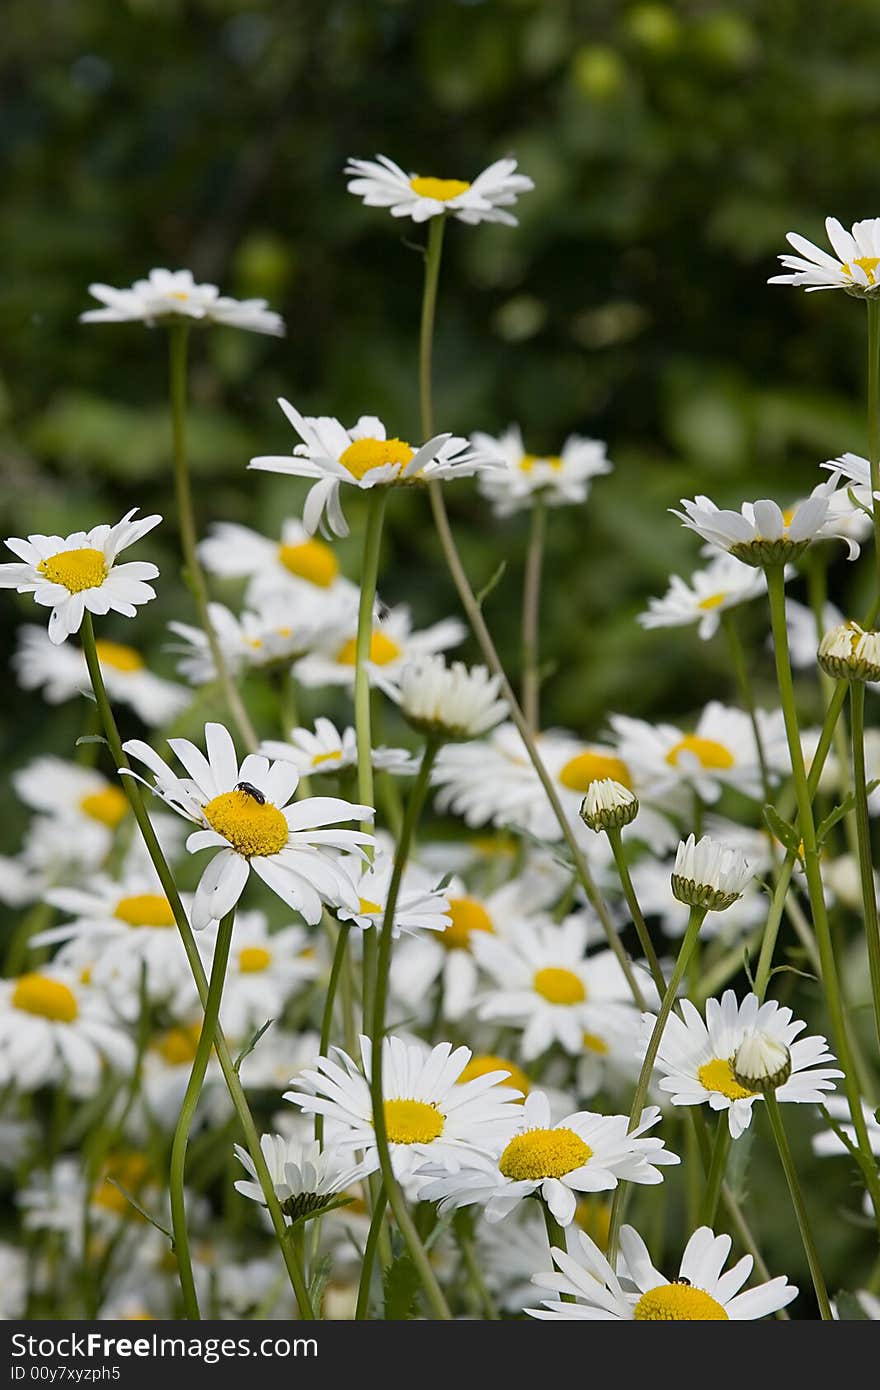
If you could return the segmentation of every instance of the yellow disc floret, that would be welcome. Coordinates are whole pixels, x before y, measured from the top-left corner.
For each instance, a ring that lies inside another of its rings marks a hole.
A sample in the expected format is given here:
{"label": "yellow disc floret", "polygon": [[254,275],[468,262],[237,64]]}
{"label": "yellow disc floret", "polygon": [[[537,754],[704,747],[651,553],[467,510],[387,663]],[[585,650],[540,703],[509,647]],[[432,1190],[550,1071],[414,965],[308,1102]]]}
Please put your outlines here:
{"label": "yellow disc floret", "polygon": [[699,1067],[697,1075],[700,1082],[707,1090],[721,1093],[730,1100],[744,1099],[757,1093],[744,1087],[736,1080],[730,1060],[724,1059],[715,1059]]}
{"label": "yellow disc floret", "polygon": [[384,1111],[388,1142],[407,1145],[430,1143],[437,1139],[443,1131],[444,1117],[435,1106],[422,1101],[410,1099],[392,1099],[384,1102]]}
{"label": "yellow disc floret", "polygon": [[162,893],[146,893],[122,898],[116,903],[113,916],[132,927],[152,927],[169,928],[175,925],[174,915],[168,900]]}
{"label": "yellow disc floret", "polygon": [[467,897],[449,898],[449,914],[451,922],[440,935],[440,942],[448,950],[458,949],[469,950],[471,934],[475,931],[493,933],[494,928],[490,917],[484,906],[474,899]]}
{"label": "yellow disc floret", "polygon": [[272,856],[279,853],[288,843],[289,833],[287,822],[281,811],[270,802],[260,804],[248,792],[235,790],[217,795],[204,808],[203,813],[209,825],[227,840],[238,853],[246,857]]}
{"label": "yellow disc floret", "polygon": [[359,913],[370,916],[382,913],[383,909],[381,905],[371,900],[360,897],[359,900]]}
{"label": "yellow disc floret", "polygon": [[190,1024],[192,1025],[172,1027],[158,1037],[153,1046],[166,1063],[173,1066],[191,1064],[195,1058],[201,1031],[200,1024]]}
{"label": "yellow disc floret", "polygon": [[272,960],[271,952],[262,946],[243,947],[238,954],[239,969],[241,973],[261,973],[268,968]]}
{"label": "yellow disc floret", "polygon": [[560,1005],[573,1005],[583,1002],[587,998],[585,986],[579,976],[569,969],[558,967],[544,967],[536,972],[533,982],[534,990],[550,1003]]}
{"label": "yellow disc floret", "polygon": [[282,543],[279,547],[278,558],[283,567],[292,574],[322,588],[329,588],[338,576],[339,570],[338,561],[331,547],[320,540],[312,539],[293,544]]}
{"label": "yellow disc floret", "polygon": [[701,610],[706,611],[710,611],[722,605],[729,596],[726,591],[721,591],[707,596],[698,602],[697,607]]}
{"label": "yellow disc floret", "polygon": [[79,1010],[77,1000],[72,990],[63,982],[34,971],[18,977],[10,999],[14,1008],[58,1022],[71,1023],[77,1018]]}
{"label": "yellow disc floret", "polygon": [[356,440],[347,447],[340,456],[340,462],[356,479],[360,480],[373,469],[390,464],[405,468],[413,458],[414,451],[408,443],[395,437],[390,439],[363,438]]}
{"label": "yellow disc floret", "polygon": [[496,1071],[506,1071],[511,1074],[501,1082],[502,1085],[516,1088],[526,1095],[530,1089],[530,1082],[524,1071],[514,1063],[503,1057],[490,1054],[473,1056],[459,1076],[457,1084],[462,1084]]}
{"label": "yellow disc floret", "polygon": [[123,673],[129,673],[143,669],[145,664],[143,658],[137,650],[129,646],[105,639],[97,639],[95,643],[101,665],[106,666]]}
{"label": "yellow disc floret", "polygon": [[677,766],[682,754],[689,754],[695,757],[704,769],[728,769],[734,766],[735,760],[733,755],[726,746],[718,741],[694,735],[687,735],[670,749],[666,756],[666,762],[672,766]]}
{"label": "yellow disc floret", "polygon": [[455,179],[444,179],[428,176],[416,176],[410,180],[410,187],[417,195],[439,201],[448,201],[467,191],[471,186],[469,182]]}
{"label": "yellow disc floret", "polygon": [[658,1286],[642,1295],[634,1309],[633,1316],[635,1320],[729,1320],[729,1316],[723,1306],[709,1294],[684,1282],[679,1282]]}
{"label": "yellow disc floret", "polygon": [[120,824],[128,810],[128,802],[124,793],[118,788],[109,785],[101,790],[86,795],[79,801],[80,808],[86,816],[114,829]]}
{"label": "yellow disc floret", "polygon": [[[371,635],[369,656],[369,660],[372,664],[382,666],[389,664],[399,657],[401,653],[400,647],[390,638],[380,630],[374,630]],[[350,666],[356,665],[356,638],[351,638],[339,649],[336,655],[336,660],[338,664]]]}
{"label": "yellow disc floret", "polygon": [[504,1176],[517,1181],[537,1181],[549,1178],[559,1178],[584,1165],[592,1155],[590,1147],[571,1129],[561,1126],[553,1129],[536,1128],[517,1135],[508,1143],[499,1160],[499,1170]]}
{"label": "yellow disc floret", "polygon": [[563,465],[561,457],[557,456],[539,456],[532,454],[524,454],[519,463],[519,469],[527,475],[531,473],[537,464],[542,464],[548,466],[554,471],[560,471]]}
{"label": "yellow disc floret", "polygon": [[107,577],[108,571],[103,551],[89,547],[85,547],[56,553],[40,562],[36,568],[49,582],[63,586],[71,593],[77,593],[92,588],[99,587]]}
{"label": "yellow disc floret", "polygon": [[559,773],[559,780],[565,787],[584,794],[595,780],[612,779],[630,790],[632,786],[631,774],[625,762],[615,756],[597,751],[585,750],[568,761]]}

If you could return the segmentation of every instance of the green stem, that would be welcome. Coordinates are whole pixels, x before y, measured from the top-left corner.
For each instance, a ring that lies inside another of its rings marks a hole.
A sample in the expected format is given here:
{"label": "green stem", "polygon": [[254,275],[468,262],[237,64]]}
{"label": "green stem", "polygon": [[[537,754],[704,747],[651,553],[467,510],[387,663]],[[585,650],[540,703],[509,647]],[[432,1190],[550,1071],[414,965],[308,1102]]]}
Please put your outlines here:
{"label": "green stem", "polygon": [[880,301],[869,297],[866,301],[867,312],[867,427],[871,493],[871,506],[874,518],[875,562],[877,569],[878,596],[880,593],[880,509],[874,495],[880,488]]}
{"label": "green stem", "polygon": [[[827,547],[812,547],[806,554],[806,572],[810,605],[814,617],[817,649],[824,634],[824,611],[827,600]],[[844,801],[851,791],[850,778],[849,748],[845,723],[841,717],[835,723],[833,740],[838,766],[840,800]],[[853,815],[846,815],[843,822],[848,848],[853,857],[857,857],[857,834]],[[835,689],[835,681],[822,668],[818,667],[819,678],[825,705],[829,705]]]}
{"label": "green stem", "polygon": [[[338,987],[343,969],[351,926],[351,922],[340,922],[338,929],[323,1011],[321,1029],[319,1055],[325,1057],[329,1055],[330,1039],[332,1028],[334,1005]],[[314,1132],[316,1143],[323,1144],[323,1115],[316,1113]]]}
{"label": "green stem", "polygon": [[438,284],[446,216],[438,216],[430,219],[427,245],[425,255],[425,270],[420,327],[419,358],[419,386],[422,436],[426,442],[434,433],[432,381],[433,343]]}
{"label": "green stem", "polygon": [[[387,499],[387,489],[378,486],[369,492],[367,520],[364,537],[356,646],[356,664],[354,697],[357,750],[357,787],[360,804],[375,806],[372,759],[371,696],[368,664],[370,659],[373,630],[373,614],[376,592],[384,517]],[[368,1015],[375,977],[375,943],[371,932],[365,934],[363,957],[363,1003],[365,1024]],[[374,828],[371,822],[364,822],[360,828],[369,834]],[[370,848],[368,852],[370,860],[373,854]]]}
{"label": "green stem", "polygon": [[192,1269],[187,1230],[184,1185],[188,1138],[215,1041],[221,1000],[235,917],[234,908],[219,924],[201,1032],[172,1142],[169,1183],[174,1247],[183,1297],[186,1319],[200,1319],[200,1311]]}
{"label": "green stem", "polygon": [[[220,1025],[216,1029],[215,1050],[232,1103],[238,1117],[247,1149],[252,1159],[302,1318],[312,1318],[314,1314],[301,1268],[290,1243],[286,1238],[287,1227],[259,1141],[259,1136],[239,1076]],[[129,774],[121,780],[149,855],[170,905],[203,1008],[208,1002],[208,984],[200,954],[173,876],[160,846],[142,798],[139,783]],[[82,646],[109,749],[118,771],[130,772],[130,766],[123,750],[119,734],[103,682],[96,648],[91,614],[85,613],[81,633]]]}
{"label": "green stem", "polygon": [[540,686],[538,665],[539,659],[539,628],[541,580],[546,530],[546,507],[539,498],[532,508],[529,543],[527,551],[524,581],[521,636],[522,648],[522,707],[524,717],[533,731],[538,732],[540,727],[539,712]]}
{"label": "green stem", "polygon": [[714,1228],[717,1211],[725,1175],[731,1139],[726,1111],[722,1111],[717,1120],[717,1126],[711,1161],[699,1212],[698,1224]]}
{"label": "green stem", "polygon": [[778,874],[763,935],[755,979],[755,992],[759,1001],[763,1001],[769,981],[773,957],[796,858],[795,851],[789,850]]}
{"label": "green stem", "polygon": [[196,531],[186,443],[188,325],[182,323],[169,326],[169,380],[171,407],[174,481],[181,541],[186,577],[194,597],[201,625],[205,633],[218,679],[231,715],[240,736],[250,752],[257,751],[258,740],[236,685],[229,670],[218,638],[210,617],[207,586],[198,556]]}
{"label": "green stem", "polygon": [[364,1252],[357,1297],[355,1320],[364,1320],[368,1319],[370,1293],[376,1253],[383,1225],[387,1203],[384,1185],[382,1182],[375,1196],[370,1226]]}
{"label": "green stem", "polygon": [[485,1320],[499,1320],[499,1314],[491,1293],[486,1283],[475,1252],[473,1231],[474,1221],[472,1210],[464,1208],[457,1211],[453,1223],[453,1228],[465,1270],[476,1297],[476,1303],[479,1307]]}
{"label": "green stem", "polygon": [[644,954],[660,998],[665,991],[666,982],[649,933],[634,887],[623,847],[621,831],[613,827],[606,832],[612,851],[624,894],[638,937],[641,948]]}
{"label": "green stem", "polygon": [[787,1183],[817,1299],[822,1320],[832,1320],[832,1314],[820,1261],[812,1235],[795,1165],[788,1141],[775,1092],[769,1090],[765,1095],[766,1109]]}
{"label": "green stem", "polygon": [[742,701],[751,722],[759,763],[763,793],[766,801],[771,799],[770,781],[766,756],[759,724],[755,702],[741,639],[735,616],[731,610],[726,610],[721,615],[721,623],[724,630],[737,684]]}
{"label": "green stem", "polygon": [[865,925],[876,1030],[880,1042],[880,934],[873,866],[864,751],[864,713],[865,689],[863,681],[855,681],[850,684],[851,729],[858,854]]}

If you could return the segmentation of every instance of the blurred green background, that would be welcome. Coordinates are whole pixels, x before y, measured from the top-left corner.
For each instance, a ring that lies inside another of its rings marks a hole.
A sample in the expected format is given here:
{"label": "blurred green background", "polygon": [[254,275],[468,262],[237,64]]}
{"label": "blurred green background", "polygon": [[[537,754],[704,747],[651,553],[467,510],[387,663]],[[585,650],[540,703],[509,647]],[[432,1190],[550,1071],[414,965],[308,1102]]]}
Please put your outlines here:
{"label": "blurred green background", "polygon": [[[418,435],[415,353],[423,232],[347,195],[341,169],[347,156],[385,152],[415,172],[471,178],[492,159],[511,151],[537,187],[519,202],[519,229],[451,225],[442,277],[437,354],[438,426],[465,433],[521,421],[532,451],[555,451],[570,430],[605,438],[617,471],[596,483],[587,509],[553,514],[544,603],[543,653],[555,666],[544,696],[549,721],[595,732],[609,708],[654,716],[685,713],[710,695],[732,695],[721,646],[698,644],[693,630],[644,634],[634,621],[648,594],[663,592],[670,570],[691,572],[699,546],[664,509],[699,490],[728,503],[771,492],[784,501],[813,487],[821,460],[862,443],[863,308],[849,297],[766,286],[791,227],[820,239],[826,211],[848,221],[877,212],[879,6],[872,0],[657,4],[567,0],[243,2],[239,0],[12,0],[4,7],[2,161],[2,494],[5,533],[86,527],[135,505],[172,515],[163,335],[137,326],[78,326],[92,279],[125,286],[154,265],[186,266],[236,296],[265,295],[290,326],[284,342],[223,329],[194,336],[192,450],[201,523],[229,517],[274,530],[280,514],[300,510],[302,484],[243,471],[251,454],[289,451],[294,439],[274,400],[283,393],[308,413],[378,413],[404,438]],[[487,610],[513,666],[526,521],[494,522],[469,483],[447,494],[475,588],[506,558],[509,567]],[[411,601],[421,623],[457,609],[441,567],[424,498],[399,494],[391,509],[381,591],[388,602]],[[7,667],[18,621],[36,618],[31,601],[8,596],[0,608],[0,657],[10,699],[1,734],[8,762],[49,743],[67,752],[80,716],[16,698]],[[187,614],[170,526],[142,548],[162,565],[161,598],[116,634],[160,649],[168,616]],[[356,577],[358,502],[342,563]],[[840,558],[834,580],[851,587],[859,575]],[[763,605],[747,615],[763,641]]]}

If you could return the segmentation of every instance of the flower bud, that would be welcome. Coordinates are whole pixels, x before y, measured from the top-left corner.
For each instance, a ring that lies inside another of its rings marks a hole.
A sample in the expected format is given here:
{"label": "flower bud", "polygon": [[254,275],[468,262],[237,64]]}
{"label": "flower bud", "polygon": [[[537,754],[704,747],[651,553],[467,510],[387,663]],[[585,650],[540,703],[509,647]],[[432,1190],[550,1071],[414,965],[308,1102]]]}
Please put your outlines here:
{"label": "flower bud", "polygon": [[633,821],[638,813],[639,799],[626,787],[611,778],[595,779],[589,786],[580,811],[581,818],[588,827],[597,833],[614,829],[619,829]]}
{"label": "flower bud", "polygon": [[848,621],[833,628],[822,637],[818,650],[818,661],[823,670],[832,677],[852,681],[880,681],[880,633],[862,629],[855,621]]}
{"label": "flower bud", "polygon": [[791,1074],[792,1067],[790,1051],[786,1045],[764,1031],[752,1030],[743,1038],[732,1062],[732,1068],[735,1079],[740,1086],[753,1092],[775,1090],[786,1082]]}

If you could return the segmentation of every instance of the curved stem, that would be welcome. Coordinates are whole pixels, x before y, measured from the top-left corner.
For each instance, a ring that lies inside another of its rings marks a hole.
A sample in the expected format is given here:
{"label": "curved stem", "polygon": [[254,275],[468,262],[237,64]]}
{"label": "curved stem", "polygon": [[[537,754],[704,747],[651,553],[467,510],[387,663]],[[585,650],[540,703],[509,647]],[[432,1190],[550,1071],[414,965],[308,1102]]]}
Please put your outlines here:
{"label": "curved stem", "polygon": [[788,1141],[776,1096],[772,1090],[765,1093],[766,1109],[787,1183],[817,1299],[822,1320],[832,1320],[832,1314],[820,1261],[812,1235],[795,1165]]}
{"label": "curved stem", "polygon": [[426,442],[434,434],[432,381],[433,337],[439,275],[446,218],[442,215],[430,218],[427,245],[425,253],[425,268],[420,329],[419,356],[419,387],[422,435]]}
{"label": "curved stem", "polygon": [[[259,1141],[259,1136],[238,1074],[220,1025],[216,1028],[215,1047],[219,1064],[265,1199],[272,1224],[302,1317],[313,1319],[314,1315],[301,1267],[291,1244],[286,1238],[287,1227]],[[146,848],[171,908],[202,1005],[207,1005],[208,983],[199,951],[173,876],[160,846],[142,798],[139,783],[129,774],[121,780]],[[119,771],[130,772],[130,766],[126,757],[104,685],[96,648],[91,614],[85,612],[81,632],[82,647],[110,752]]]}
{"label": "curved stem", "polygon": [[621,831],[617,829],[610,829],[606,832],[611,848],[625,897],[638,937],[641,948],[647,961],[660,998],[662,997],[666,987],[666,982],[640,907],[624,852]]}
{"label": "curved stem", "polygon": [[710,1166],[700,1207],[698,1223],[714,1228],[717,1211],[725,1175],[731,1139],[726,1110],[722,1111],[717,1118],[717,1125]]}
{"label": "curved stem", "polygon": [[174,480],[182,549],[187,580],[194,596],[200,623],[206,635],[217,676],[234,723],[241,738],[251,753],[257,750],[258,740],[236,684],[231,675],[210,616],[207,586],[198,556],[196,530],[186,446],[187,369],[188,324],[171,324],[168,330],[169,348],[169,382],[171,406]]}
{"label": "curved stem", "polygon": [[[340,922],[338,928],[338,932],[334,950],[322,1017],[319,1052],[320,1056],[325,1057],[329,1055],[329,1050],[335,1000],[345,960],[348,940],[351,928],[351,922]],[[314,1132],[316,1142],[323,1146],[323,1114],[315,1113]]]}
{"label": "curved stem", "polygon": [[539,671],[539,643],[538,639],[542,567],[546,532],[546,507],[539,498],[532,508],[529,543],[527,551],[524,581],[521,636],[522,646],[522,706],[524,717],[533,731],[537,732],[540,728],[539,715],[540,688]]}
{"label": "curved stem", "polygon": [[857,831],[858,856],[874,1012],[875,1026],[880,1041],[880,934],[873,866],[864,751],[864,713],[865,689],[863,681],[854,681],[850,686],[852,752]]}
{"label": "curved stem", "polygon": [[187,1319],[200,1319],[200,1312],[192,1269],[187,1230],[184,1188],[186,1155],[190,1130],[215,1041],[219,1012],[235,917],[234,908],[219,924],[201,1032],[173,1138],[171,1150],[169,1183],[174,1247]]}

